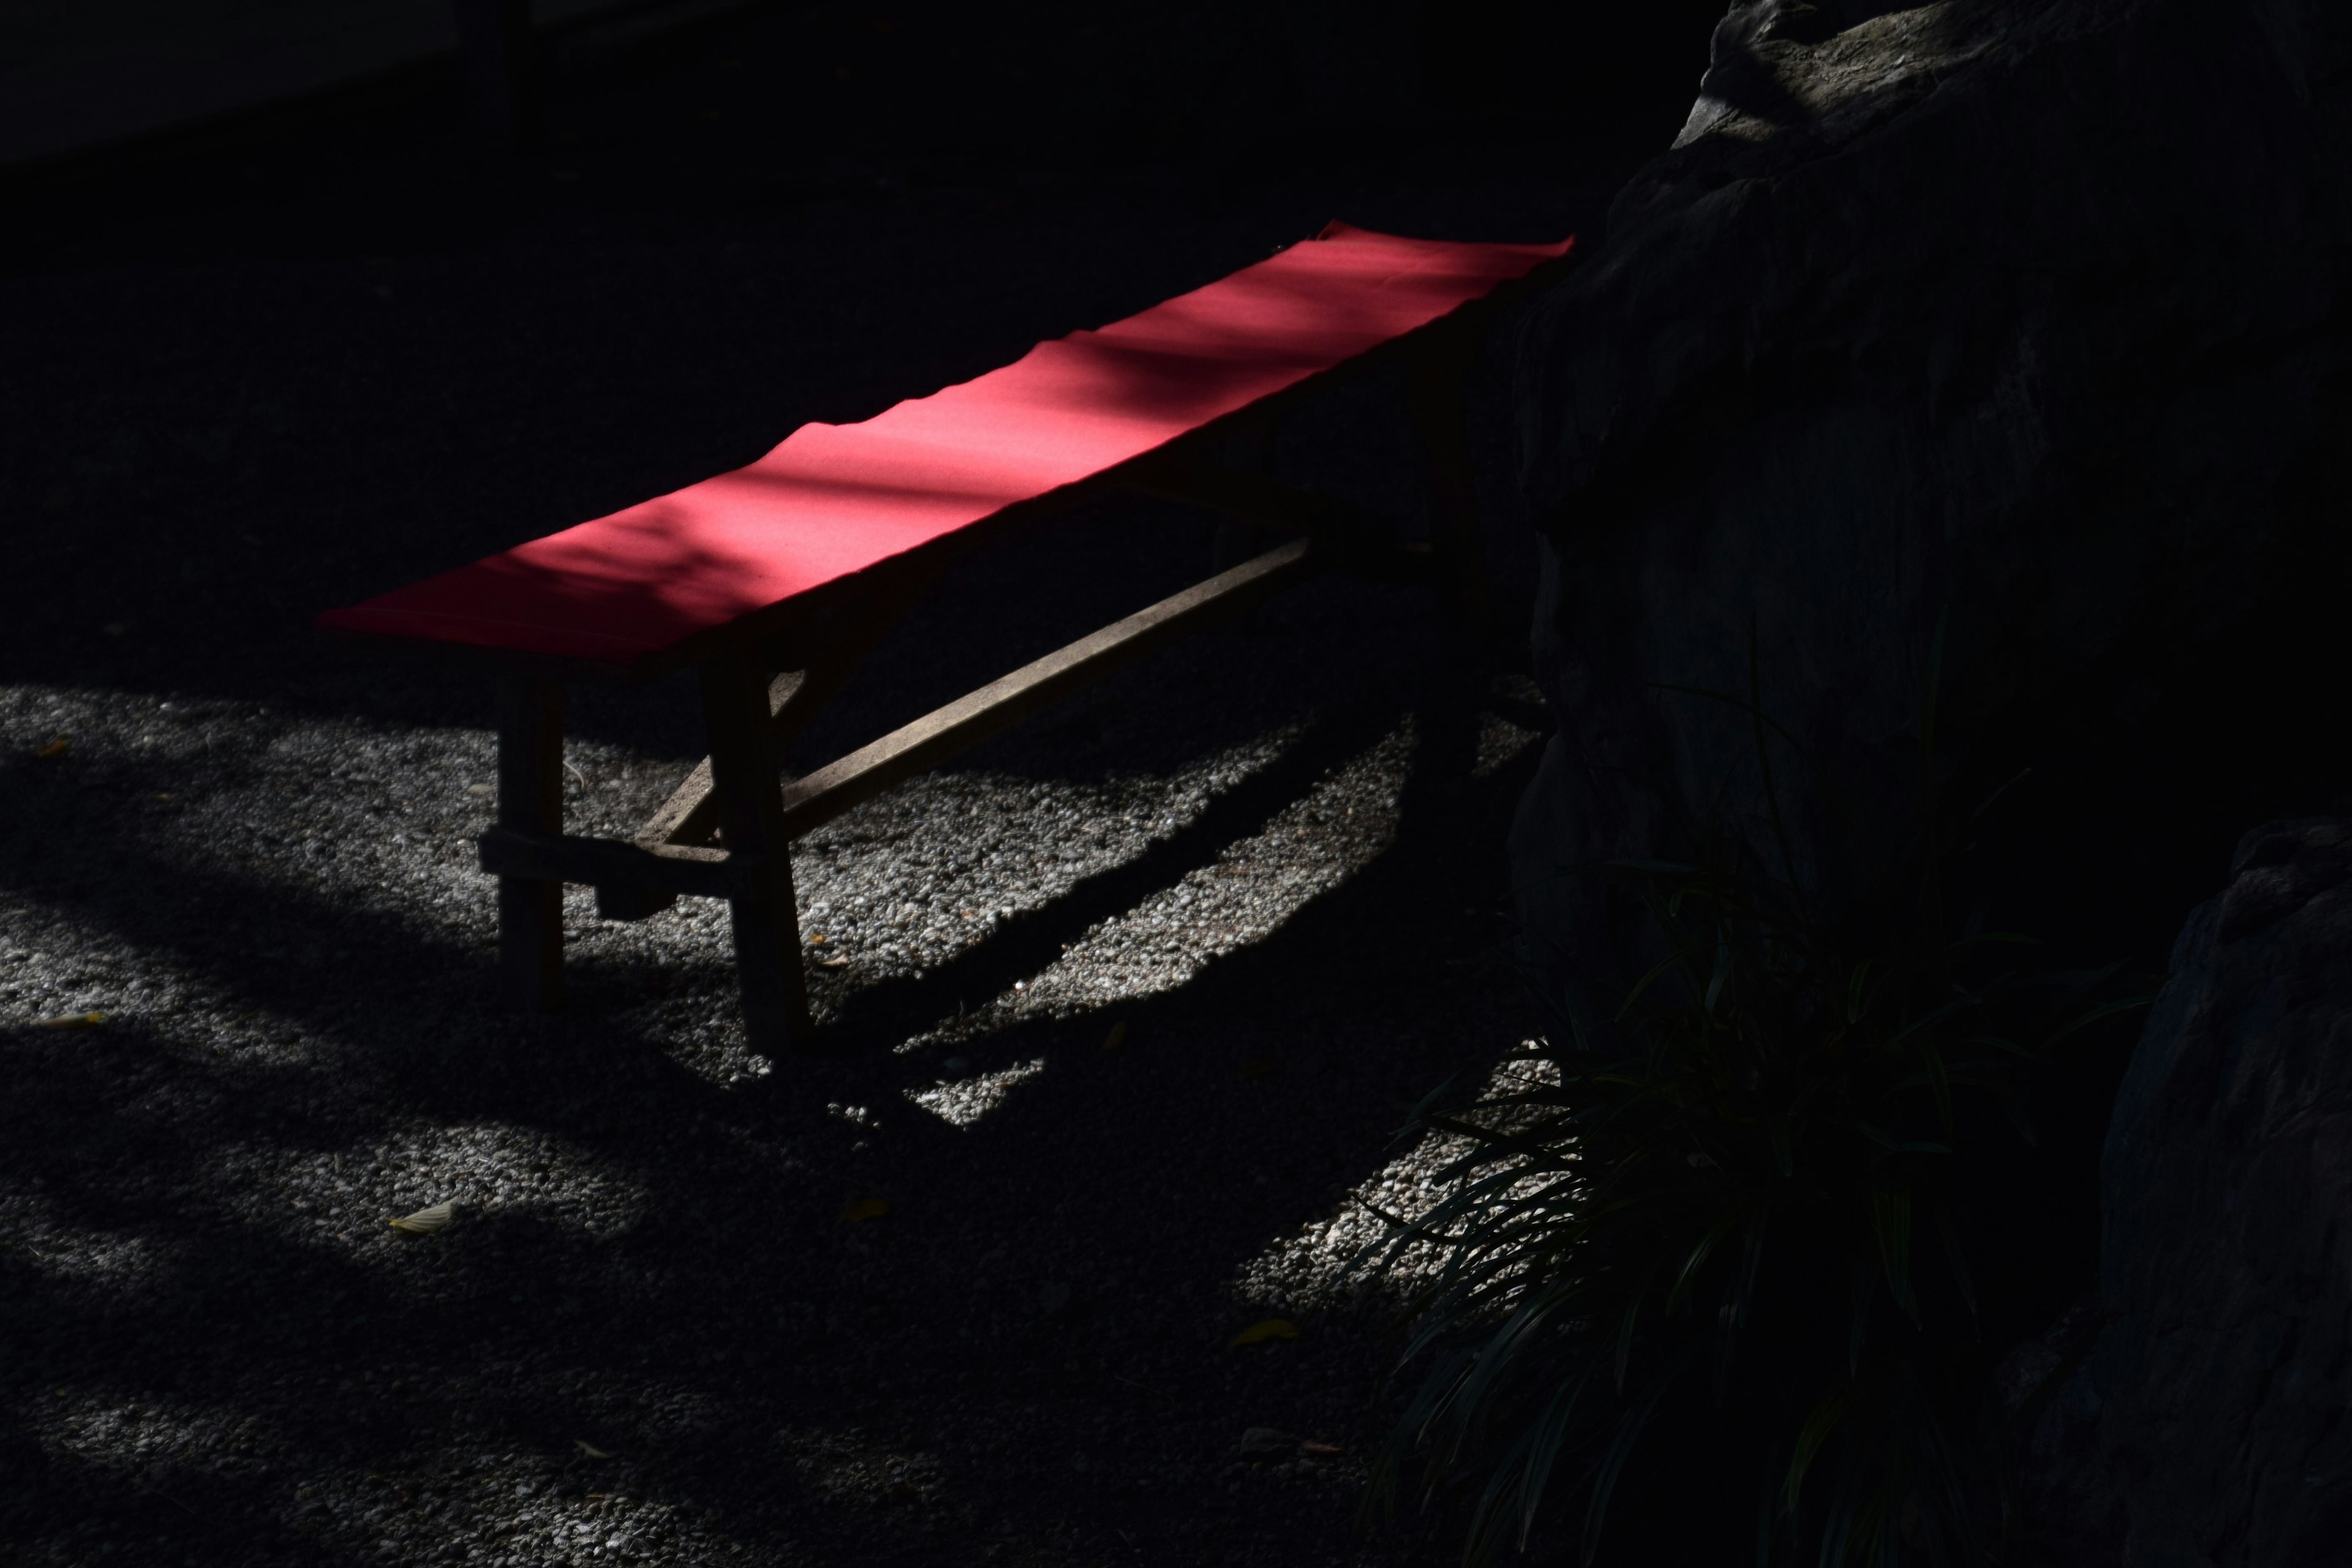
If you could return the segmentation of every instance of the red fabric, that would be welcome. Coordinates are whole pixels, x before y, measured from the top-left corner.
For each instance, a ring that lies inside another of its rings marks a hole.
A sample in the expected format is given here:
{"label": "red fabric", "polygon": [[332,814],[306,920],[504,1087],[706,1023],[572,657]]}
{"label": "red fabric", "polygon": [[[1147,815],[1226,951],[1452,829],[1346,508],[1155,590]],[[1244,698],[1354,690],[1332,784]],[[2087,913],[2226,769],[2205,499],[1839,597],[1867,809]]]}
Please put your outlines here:
{"label": "red fabric", "polygon": [[1406,240],[1334,224],[1317,238],[1113,325],[1041,343],[1013,364],[850,426],[805,425],[753,464],[319,618],[331,634],[431,640],[627,667],[693,636],[898,555],[1022,501],[1089,477],[1428,323],[1570,247]]}

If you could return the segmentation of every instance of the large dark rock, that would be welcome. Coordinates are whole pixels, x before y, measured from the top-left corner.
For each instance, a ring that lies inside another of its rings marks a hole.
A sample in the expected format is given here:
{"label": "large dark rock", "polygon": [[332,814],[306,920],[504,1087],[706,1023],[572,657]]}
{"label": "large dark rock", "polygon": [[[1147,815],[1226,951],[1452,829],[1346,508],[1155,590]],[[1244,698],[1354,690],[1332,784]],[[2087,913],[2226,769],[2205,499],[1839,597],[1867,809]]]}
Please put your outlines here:
{"label": "large dark rock", "polygon": [[[1751,824],[1764,821],[1749,728],[1736,710],[1664,687],[1746,691],[1752,626],[1763,709],[1794,738],[1774,754],[1798,874],[1833,900],[1884,858],[1912,801],[1916,732],[1934,626],[1948,615],[1937,746],[1953,799],[1977,799],[2024,767],[1965,872],[1996,924],[2043,936],[2069,961],[2154,970],[2246,822],[2325,811],[2352,779],[2347,727],[2318,721],[2307,694],[2352,680],[2341,624],[2352,469],[2344,284],[2352,260],[2352,8],[2326,0],[1962,0],[1895,11],[1868,0],[1769,1],[1732,10],[1680,139],[1621,193],[1593,259],[1528,308],[1516,347],[1523,493],[1543,545],[1533,648],[1558,727],[1514,824],[1512,855],[1529,970],[1547,984],[1628,963],[1609,947],[1625,923],[1574,865],[1671,853],[1719,795]],[[1987,1262],[1987,1333],[2018,1340],[2095,1286],[2098,1147],[2130,1037],[2124,1030],[2073,1051],[2045,1088],[2036,1150],[1990,1151],[1976,1175],[2005,1226]]]}
{"label": "large dark rock", "polygon": [[[1516,826],[1514,853],[1531,955],[1573,967],[1591,946],[1599,906],[1557,867],[1662,848],[1742,765],[1748,735],[1717,705],[1660,690],[1657,683],[1744,689],[1752,616],[1765,705],[1870,817],[1897,812],[1933,626],[1948,606],[1947,753],[1987,784],[2032,762],[2043,813],[2025,860],[2065,869],[2039,893],[2033,923],[2043,934],[2106,936],[2086,899],[2132,921],[2148,966],[2244,821],[2310,806],[2272,794],[2328,773],[2341,743],[2283,723],[2282,688],[2343,657],[2320,637],[2343,560],[2345,283],[2352,235],[2352,9],[2326,0],[1958,0],[1895,11],[1873,0],[1766,1],[1732,9],[1682,136],[1619,196],[1596,258],[1529,310],[1517,353],[1524,492],[1545,539],[1534,648],[1559,727]],[[1830,886],[1853,873],[1802,767],[1785,767],[1802,871]],[[2198,763],[2224,746],[2235,754],[2227,773]]]}
{"label": "large dark rock", "polygon": [[2084,1364],[2037,1413],[2027,1454],[2047,1562],[2120,1561],[2133,1568],[2317,1568],[2352,1556],[2352,819],[2326,818],[2273,824],[2245,836],[2226,892],[2200,908],[2180,934],[2169,979],[2140,1040],[2116,1102],[2103,1169],[2105,1217],[2101,1300],[2106,1321]]}
{"label": "large dark rock", "polygon": [[[2352,784],[2352,732],[2314,704],[2352,683],[2344,497],[2352,494],[2352,8],[2335,0],[1978,0],[1893,10],[1871,0],[1737,5],[1715,30],[1712,64],[1675,146],[1619,195],[1591,261],[1533,302],[1516,344],[1524,500],[1541,531],[1537,674],[1559,726],[1521,804],[1511,843],[1529,971],[1551,984],[1626,967],[1631,928],[1591,880],[1561,869],[1620,857],[1669,856],[1718,797],[1759,824],[1759,781],[1739,713],[1665,686],[1744,692],[1752,632],[1763,707],[1794,740],[1775,766],[1800,876],[1834,900],[1893,843],[1911,801],[1920,697],[1938,617],[1948,616],[1937,748],[1957,799],[1984,793],[2028,765],[1966,871],[1991,919],[2052,942],[2067,961],[2154,970],[2245,823],[2323,812]],[[2169,1172],[2168,1197],[2116,1218],[2108,1259],[2152,1290],[2168,1270],[2211,1265],[2101,1343],[2101,1374],[2133,1391],[2112,1429],[2083,1408],[2123,1394],[2068,1383],[2044,1459],[2056,1513],[2140,1563],[2287,1563],[2342,1496],[2343,1456],[2321,1442],[2343,1330],[2343,1264],[2320,1252],[2343,1177],[2319,1156],[2326,1143],[2251,1152],[2300,1084],[2248,1012],[2207,1088],[2185,1068],[2155,1113],[2138,1079],[2118,1114],[2117,1147]],[[1971,1143],[1969,1178],[1992,1238],[1978,1250],[1987,1338],[2013,1343],[2099,1288],[2099,1152],[2129,1033],[2078,1042],[2043,1089],[2034,1148]],[[2193,1217],[2211,1244],[2132,1239]]]}

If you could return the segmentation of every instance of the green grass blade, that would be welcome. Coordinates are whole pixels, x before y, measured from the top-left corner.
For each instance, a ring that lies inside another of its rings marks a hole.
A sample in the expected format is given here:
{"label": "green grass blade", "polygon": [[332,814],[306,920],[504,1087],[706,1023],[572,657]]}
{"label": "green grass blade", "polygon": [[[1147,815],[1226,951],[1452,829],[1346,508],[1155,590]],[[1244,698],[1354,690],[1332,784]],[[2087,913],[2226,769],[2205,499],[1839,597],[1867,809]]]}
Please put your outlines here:
{"label": "green grass blade", "polygon": [[1907,1187],[1894,1182],[1875,1183],[1872,1194],[1873,1232],[1887,1282],[1897,1307],[1916,1321],[1918,1315],[1910,1269],[1910,1239],[1912,1203]]}
{"label": "green grass blade", "polygon": [[1842,1384],[1822,1394],[1811,1409],[1794,1442],[1781,1488],[1781,1508],[1791,1517],[1798,1512],[1804,1482],[1820,1450],[1844,1418],[1852,1399],[1851,1386]]}

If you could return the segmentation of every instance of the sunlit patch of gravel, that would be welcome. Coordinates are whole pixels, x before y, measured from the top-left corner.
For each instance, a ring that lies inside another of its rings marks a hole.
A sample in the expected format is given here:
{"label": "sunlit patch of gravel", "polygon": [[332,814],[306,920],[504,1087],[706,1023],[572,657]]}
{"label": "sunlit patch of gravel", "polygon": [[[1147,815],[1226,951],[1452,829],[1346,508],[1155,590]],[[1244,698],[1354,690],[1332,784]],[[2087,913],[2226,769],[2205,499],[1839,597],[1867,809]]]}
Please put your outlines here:
{"label": "sunlit patch of gravel", "polygon": [[642,1186],[544,1132],[491,1124],[431,1125],[413,1122],[352,1150],[292,1155],[277,1144],[240,1143],[222,1147],[211,1163],[210,1185],[220,1208],[324,1243],[357,1248],[362,1258],[383,1258],[389,1217],[448,1202],[467,1219],[508,1213],[597,1235],[620,1234],[644,1219],[649,1204]]}
{"label": "sunlit patch of gravel", "polygon": [[[1392,1307],[1434,1278],[1450,1255],[1441,1244],[1414,1240],[1391,1253],[1386,1244],[1397,1234],[1391,1219],[1419,1223],[1476,1177],[1447,1171],[1475,1147],[1472,1138],[1431,1129],[1377,1173],[1353,1187],[1333,1207],[1249,1260],[1235,1277],[1236,1294],[1270,1310],[1301,1315],[1373,1302]],[[1547,1063],[1514,1057],[1496,1066],[1474,1104],[1559,1081],[1557,1070]],[[1482,1125],[1500,1125],[1525,1110],[1478,1114]]]}
{"label": "sunlit patch of gravel", "polygon": [[[931,774],[912,780],[796,844],[794,864],[806,933],[824,937],[822,963],[844,962],[838,977],[848,982],[917,975],[987,938],[1004,921],[1061,898],[1084,879],[1127,863],[1194,822],[1213,800],[1279,759],[1299,738],[1297,726],[1220,752],[1165,776],[1120,775],[1097,784],[1066,781],[1034,782],[979,772]],[[968,1029],[937,1037],[968,1037]]]}
{"label": "sunlit patch of gravel", "polygon": [[[1489,778],[1542,738],[1536,730],[1492,712],[1481,713],[1472,776],[1481,779]],[[1542,700],[1533,682],[1521,676],[1500,683],[1502,695],[1538,710]]]}
{"label": "sunlit patch of gravel", "polygon": [[291,1456],[286,1436],[261,1417],[184,1400],[128,1400],[86,1395],[68,1388],[58,1388],[37,1427],[44,1443],[85,1461],[126,1474],[133,1484],[188,1506],[201,1502],[202,1493],[193,1489],[184,1500],[171,1488],[171,1479],[259,1477]]}
{"label": "sunlit patch of gravel", "polygon": [[0,1190],[0,1256],[14,1254],[28,1259],[39,1272],[89,1289],[134,1298],[163,1282],[176,1263],[176,1249],[156,1237],[112,1232],[70,1223],[57,1203],[41,1191]]}
{"label": "sunlit patch of gravel", "polygon": [[910,1089],[905,1091],[907,1099],[952,1125],[970,1126],[1000,1105],[1015,1087],[1044,1071],[1046,1064],[1041,1058],[998,1070],[940,1079],[929,1089]]}
{"label": "sunlit patch of gravel", "polygon": [[326,1476],[298,1489],[295,1519],[314,1547],[394,1562],[471,1561],[520,1564],[585,1564],[621,1562],[712,1562],[738,1558],[740,1551],[706,1522],[671,1502],[632,1496],[625,1491],[580,1493],[568,1484],[560,1488],[536,1456],[488,1453],[448,1456],[426,1484],[394,1482],[376,1474]]}
{"label": "sunlit patch of gravel", "polygon": [[942,1467],[937,1454],[902,1453],[835,1431],[787,1428],[776,1434],[775,1443],[792,1468],[810,1481],[815,1490],[835,1500],[869,1505],[875,1501],[913,1503],[937,1501],[942,1490]]}
{"label": "sunlit patch of gravel", "polygon": [[[1368,752],[1331,770],[1303,797],[1282,809],[1260,832],[1225,847],[1213,866],[1196,868],[1123,913],[1105,918],[1064,949],[1059,960],[976,1008],[908,1040],[900,1049],[950,1044],[997,1033],[1024,1016],[1066,1017],[1172,991],[1215,960],[1265,937],[1315,898],[1347,881],[1391,843],[1415,736],[1409,718]],[[1182,825],[1209,792],[1196,785],[1160,819],[1169,828]],[[1228,756],[1204,778],[1209,789],[1227,787],[1245,772]]]}
{"label": "sunlit patch of gravel", "polygon": [[[576,1439],[560,1456],[443,1442],[378,1469],[356,1470],[319,1465],[290,1435],[256,1415],[182,1400],[130,1400],[60,1386],[23,1423],[37,1444],[62,1457],[114,1475],[138,1492],[199,1520],[206,1511],[208,1489],[228,1482],[258,1483],[282,1494],[289,1531],[314,1551],[392,1562],[478,1562],[498,1564],[727,1562],[741,1560],[741,1550],[719,1523],[674,1500],[643,1495],[629,1455]],[[76,1536],[103,1539],[103,1521],[74,1521],[52,1545],[68,1546]],[[696,1417],[672,1399],[665,1415],[672,1427],[688,1426]],[[396,1347],[387,1346],[383,1378],[396,1375]],[[338,1391],[321,1389],[319,1403],[331,1405]]]}

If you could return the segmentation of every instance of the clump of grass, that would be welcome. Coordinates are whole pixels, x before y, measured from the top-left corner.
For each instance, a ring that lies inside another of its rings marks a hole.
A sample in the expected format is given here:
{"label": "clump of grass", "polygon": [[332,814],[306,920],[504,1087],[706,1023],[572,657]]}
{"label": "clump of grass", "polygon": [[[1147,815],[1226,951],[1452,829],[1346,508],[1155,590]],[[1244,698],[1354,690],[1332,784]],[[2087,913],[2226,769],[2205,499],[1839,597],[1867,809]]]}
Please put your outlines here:
{"label": "clump of grass", "polygon": [[1921,709],[1916,806],[1905,841],[1879,856],[1872,883],[1830,904],[1800,884],[1780,810],[1753,663],[1746,699],[1702,692],[1747,715],[1764,804],[1752,833],[1717,803],[1681,861],[1622,861],[1591,870],[1627,888],[1648,918],[1648,970],[1613,987],[1588,979],[1551,1035],[1529,1046],[1504,1088],[1458,1115],[1422,1110],[1420,1124],[1469,1140],[1448,1197],[1423,1215],[1397,1216],[1374,1258],[1384,1267],[1416,1244],[1436,1247],[1443,1261],[1406,1306],[1406,1359],[1428,1369],[1375,1470],[1374,1499],[1464,1493],[1470,1563],[1528,1543],[1545,1504],[1557,1509],[1590,1563],[1630,1463],[1688,1520],[1735,1514],[1758,1559],[1882,1565],[1977,1561],[2005,1507],[1989,1357],[1978,1331],[1967,1241],[1998,1236],[2000,1224],[1956,1173],[1955,1150],[2014,1122],[2024,1081],[2060,1038],[2131,1001],[2102,1001],[2110,975],[2020,973],[2016,935],[1949,927],[1946,872],[1976,816],[1944,809],[1934,749],[1938,627]]}

